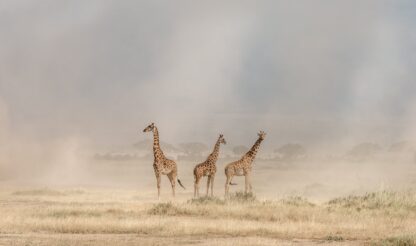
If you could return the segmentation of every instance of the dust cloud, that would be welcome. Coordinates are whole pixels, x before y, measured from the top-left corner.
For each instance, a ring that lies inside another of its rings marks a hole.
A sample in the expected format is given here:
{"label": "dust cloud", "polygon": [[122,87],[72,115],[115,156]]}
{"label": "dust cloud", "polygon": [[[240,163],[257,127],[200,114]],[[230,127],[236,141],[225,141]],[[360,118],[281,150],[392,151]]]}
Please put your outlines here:
{"label": "dust cloud", "polygon": [[[151,136],[141,132],[148,123],[155,122],[159,128],[166,153],[178,162],[180,173],[188,188],[192,187],[192,167],[208,156],[218,134],[223,133],[228,143],[221,151],[216,182],[217,194],[223,194],[223,165],[242,156],[235,146],[251,147],[259,130],[267,131],[267,137],[255,162],[254,189],[261,196],[299,195],[319,198],[382,189],[407,189],[416,187],[415,138],[416,85],[414,81],[416,61],[411,55],[416,52],[415,4],[410,1],[360,1],[336,2],[327,0],[290,2],[286,1],[225,2],[196,3],[185,1],[178,4],[167,1],[78,1],[64,2],[27,0],[0,2],[0,66],[0,183],[6,185],[62,185],[120,187],[155,189],[152,165]],[[202,148],[184,149],[184,143],[194,143]],[[243,188],[243,180],[238,180],[239,188]],[[302,146],[289,151],[288,146]]]}

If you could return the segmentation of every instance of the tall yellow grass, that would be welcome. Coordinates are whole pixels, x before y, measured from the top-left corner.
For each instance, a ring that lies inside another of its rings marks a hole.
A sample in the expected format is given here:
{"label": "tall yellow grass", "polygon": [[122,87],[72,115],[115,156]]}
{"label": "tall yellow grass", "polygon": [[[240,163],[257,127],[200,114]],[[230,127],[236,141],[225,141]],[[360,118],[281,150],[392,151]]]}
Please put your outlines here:
{"label": "tall yellow grass", "polygon": [[228,200],[217,198],[205,198],[165,202],[158,202],[147,199],[145,195],[141,196],[134,191],[87,190],[82,189],[68,190],[40,189],[36,190],[4,190],[0,192],[0,234],[22,234],[39,233],[51,235],[72,233],[79,234],[131,234],[172,237],[194,237],[210,235],[218,237],[244,237],[271,238],[287,240],[304,239],[340,242],[345,241],[375,242],[390,245],[401,240],[412,245],[416,231],[416,193],[411,191],[401,192],[384,191],[355,196],[342,197],[322,203],[313,203],[301,197],[288,197],[277,200],[260,200],[250,194],[236,193]]}

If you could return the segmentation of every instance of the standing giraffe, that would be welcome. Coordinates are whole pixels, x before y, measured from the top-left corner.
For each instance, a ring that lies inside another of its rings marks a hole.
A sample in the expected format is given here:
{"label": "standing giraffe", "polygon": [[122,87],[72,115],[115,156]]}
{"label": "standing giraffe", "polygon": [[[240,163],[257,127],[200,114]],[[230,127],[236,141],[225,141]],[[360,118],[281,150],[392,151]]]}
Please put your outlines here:
{"label": "standing giraffe", "polygon": [[158,199],[160,199],[160,191],[161,175],[167,175],[171,184],[173,197],[175,197],[175,189],[176,179],[181,187],[185,189],[181,182],[177,177],[177,167],[176,163],[172,160],[166,158],[163,152],[160,147],[159,140],[159,135],[157,127],[152,123],[144,129],[143,132],[148,132],[152,131],[154,139],[153,147],[154,157],[154,162],[153,166],[157,181]]}
{"label": "standing giraffe", "polygon": [[213,185],[216,172],[216,163],[218,158],[220,146],[220,144],[226,144],[226,142],[222,134],[220,134],[218,140],[217,140],[215,145],[213,151],[204,162],[199,164],[195,166],[194,171],[194,197],[200,196],[199,195],[199,183],[202,178],[202,177],[207,176],[207,188],[206,195],[208,196],[210,185],[211,187],[211,196],[213,196]]}
{"label": "standing giraffe", "polygon": [[265,139],[266,133],[261,130],[258,134],[259,137],[255,143],[252,147],[240,160],[233,162],[229,164],[225,167],[226,182],[225,187],[225,197],[228,197],[229,190],[229,186],[234,176],[245,176],[245,194],[248,190],[252,191],[251,181],[250,177],[252,169],[252,164],[261,143]]}

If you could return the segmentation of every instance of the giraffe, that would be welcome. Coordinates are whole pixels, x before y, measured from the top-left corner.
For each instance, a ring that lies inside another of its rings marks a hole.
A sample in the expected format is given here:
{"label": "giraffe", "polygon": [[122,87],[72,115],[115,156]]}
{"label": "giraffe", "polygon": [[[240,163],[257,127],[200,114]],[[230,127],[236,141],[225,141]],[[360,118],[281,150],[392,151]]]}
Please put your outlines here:
{"label": "giraffe", "polygon": [[195,197],[199,196],[199,183],[203,176],[207,176],[207,187],[206,196],[208,196],[209,190],[211,186],[211,196],[213,196],[213,185],[216,172],[216,164],[218,157],[220,146],[220,144],[226,144],[226,142],[223,136],[223,134],[220,134],[212,152],[205,161],[195,166],[194,171],[194,197]]}
{"label": "giraffe", "polygon": [[177,167],[176,163],[172,160],[166,158],[160,146],[159,141],[159,135],[158,130],[154,123],[152,123],[144,129],[143,132],[148,132],[152,131],[153,133],[154,141],[153,145],[154,159],[153,167],[157,181],[158,199],[160,199],[160,191],[161,175],[167,175],[171,184],[172,188],[172,194],[175,198],[175,189],[176,179],[180,186],[185,189],[181,182],[177,177]]}
{"label": "giraffe", "polygon": [[234,176],[245,176],[245,194],[250,190],[251,193],[252,189],[251,181],[250,177],[252,169],[252,164],[254,160],[261,143],[265,139],[266,133],[261,130],[258,134],[258,139],[252,147],[240,160],[233,162],[229,164],[225,167],[226,182],[225,187],[225,197],[228,197],[229,189],[229,185],[232,185],[231,181]]}

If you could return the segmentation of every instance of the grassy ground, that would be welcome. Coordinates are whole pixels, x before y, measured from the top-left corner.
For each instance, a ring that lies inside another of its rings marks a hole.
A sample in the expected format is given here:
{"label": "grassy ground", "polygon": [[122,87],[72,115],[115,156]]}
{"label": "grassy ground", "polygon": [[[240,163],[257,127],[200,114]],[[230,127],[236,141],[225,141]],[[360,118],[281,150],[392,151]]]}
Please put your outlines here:
{"label": "grassy ground", "polygon": [[337,244],[350,245],[354,244],[385,245],[416,245],[416,193],[411,191],[401,192],[390,192],[386,191],[356,196],[343,197],[316,204],[300,197],[288,197],[277,200],[261,200],[252,195],[236,193],[227,201],[220,198],[204,198],[189,200],[181,196],[175,201],[164,201],[158,202],[153,200],[154,193],[140,194],[134,191],[81,189],[37,189],[35,190],[0,190],[0,245],[163,245],[279,245]]}

